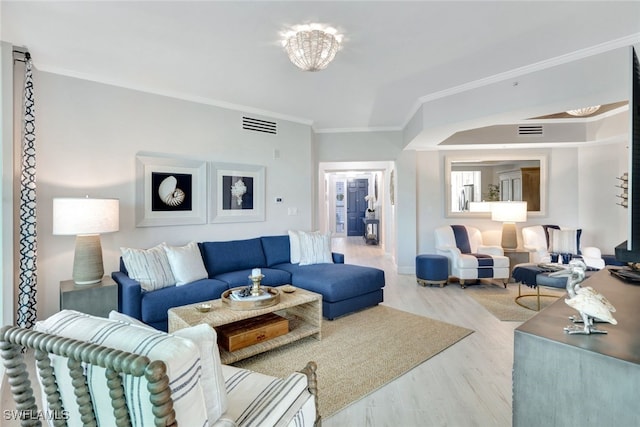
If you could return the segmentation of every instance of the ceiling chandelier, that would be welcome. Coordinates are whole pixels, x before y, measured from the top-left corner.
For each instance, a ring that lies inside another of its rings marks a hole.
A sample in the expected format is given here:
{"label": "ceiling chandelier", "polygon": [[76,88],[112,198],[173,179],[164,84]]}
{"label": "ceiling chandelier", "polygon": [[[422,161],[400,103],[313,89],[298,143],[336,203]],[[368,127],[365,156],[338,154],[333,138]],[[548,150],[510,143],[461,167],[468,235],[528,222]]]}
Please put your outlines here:
{"label": "ceiling chandelier", "polygon": [[583,117],[588,116],[594,113],[599,110],[601,106],[599,105],[595,105],[597,106],[593,106],[587,107],[571,110],[566,111],[567,114],[578,117]]}
{"label": "ceiling chandelier", "polygon": [[338,35],[336,29],[313,23],[311,24],[295,26],[290,30],[283,34],[282,44],[290,59],[296,66],[305,71],[317,71],[325,69],[334,58],[340,47],[342,39],[342,35]]}

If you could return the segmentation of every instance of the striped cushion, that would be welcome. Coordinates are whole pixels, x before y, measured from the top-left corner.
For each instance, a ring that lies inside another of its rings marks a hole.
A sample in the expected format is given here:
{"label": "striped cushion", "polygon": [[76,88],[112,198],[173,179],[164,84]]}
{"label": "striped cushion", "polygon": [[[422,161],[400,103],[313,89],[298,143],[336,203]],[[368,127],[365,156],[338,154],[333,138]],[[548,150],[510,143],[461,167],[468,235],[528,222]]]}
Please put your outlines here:
{"label": "striped cushion", "polygon": [[305,232],[298,232],[300,243],[300,261],[299,265],[307,265],[318,264],[333,263],[331,251],[331,234],[330,232],[323,234],[319,232],[313,232],[309,233]]}
{"label": "striped cushion", "polygon": [[[224,417],[235,421],[238,426],[276,426],[291,418],[291,424],[298,426],[312,426],[315,419],[315,404],[313,398],[307,390],[307,376],[300,373],[293,373],[289,377],[282,379],[226,365],[223,365],[223,369],[230,405]],[[306,403],[302,404],[302,410],[296,409],[301,406],[293,403],[301,403],[300,399],[305,399]],[[293,407],[296,413],[294,414],[289,413]]]}
{"label": "striped cushion", "polygon": [[564,229],[560,230],[551,228],[547,229],[549,236],[549,252],[562,253],[579,254],[579,248],[578,244],[579,240],[579,234],[578,230],[572,229]]}
{"label": "striped cushion", "polygon": [[176,281],[172,272],[168,258],[164,248],[165,243],[162,243],[152,248],[146,249],[121,248],[122,258],[130,278],[138,281],[144,291],[150,291],[162,288],[168,286],[175,285]]}
{"label": "striped cushion", "polygon": [[203,390],[207,412],[209,420],[214,421],[218,420],[228,408],[228,401],[225,383],[223,376],[219,350],[217,342],[217,335],[215,329],[207,324],[202,324],[175,331],[173,335],[191,340],[198,346],[201,358],[202,374],[201,383]]}
{"label": "striped cushion", "polygon": [[469,254],[477,259],[477,262],[479,267],[493,267],[494,265],[494,259],[491,255],[479,254]]}
{"label": "striped cushion", "polygon": [[467,254],[471,253],[471,247],[467,230],[466,226],[460,225],[451,225],[455,239],[456,245],[460,250],[463,254]]}
{"label": "striped cushion", "polygon": [[504,256],[480,254],[462,254],[458,259],[457,267],[466,269],[473,268],[486,268],[490,267],[501,268],[509,268],[509,261],[508,257]]}
{"label": "striped cushion", "polygon": [[[200,353],[202,370],[201,384],[203,388],[207,410],[209,420],[218,420],[227,409],[228,403],[226,389],[222,371],[219,349],[217,343],[217,333],[209,324],[200,324],[191,327],[178,330],[173,333],[173,335],[191,340],[197,345]],[[129,324],[154,330],[153,328],[134,318],[122,313],[112,310],[109,314],[109,319]]]}
{"label": "striped cushion", "polygon": [[[64,310],[43,321],[37,322],[34,330],[98,344],[147,356],[152,360],[162,360],[166,365],[177,419],[184,425],[199,427],[208,425],[208,421],[204,395],[200,380],[202,373],[198,348],[192,341],[150,329],[87,315],[70,310]],[[132,425],[141,427],[153,425],[152,406],[149,401],[146,379],[124,375],[123,381],[127,405],[132,413]],[[94,395],[94,411],[101,425],[116,425],[108,393],[104,369],[93,365],[87,367],[88,385]],[[52,357],[52,364],[57,379],[67,378],[66,384],[61,384],[61,394],[64,408],[69,412],[68,426],[82,426],[78,408],[69,378],[65,357]]]}

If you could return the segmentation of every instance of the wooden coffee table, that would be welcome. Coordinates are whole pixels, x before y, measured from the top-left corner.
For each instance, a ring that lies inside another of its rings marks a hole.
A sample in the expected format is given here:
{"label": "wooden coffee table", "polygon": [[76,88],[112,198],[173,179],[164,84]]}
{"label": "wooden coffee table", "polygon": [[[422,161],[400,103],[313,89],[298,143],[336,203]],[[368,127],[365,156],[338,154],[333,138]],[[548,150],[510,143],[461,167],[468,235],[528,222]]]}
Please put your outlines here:
{"label": "wooden coffee table", "polygon": [[258,316],[269,313],[275,313],[289,320],[289,333],[231,352],[219,347],[222,364],[229,364],[301,339],[305,337],[312,336],[319,340],[321,339],[322,305],[322,295],[298,288],[292,293],[281,292],[280,300],[278,304],[269,307],[252,310],[232,310],[222,303],[221,299],[209,301],[212,305],[211,311],[202,314],[194,307],[201,303],[172,308],[168,312],[168,325],[169,333],[192,326],[205,323],[215,327]]}

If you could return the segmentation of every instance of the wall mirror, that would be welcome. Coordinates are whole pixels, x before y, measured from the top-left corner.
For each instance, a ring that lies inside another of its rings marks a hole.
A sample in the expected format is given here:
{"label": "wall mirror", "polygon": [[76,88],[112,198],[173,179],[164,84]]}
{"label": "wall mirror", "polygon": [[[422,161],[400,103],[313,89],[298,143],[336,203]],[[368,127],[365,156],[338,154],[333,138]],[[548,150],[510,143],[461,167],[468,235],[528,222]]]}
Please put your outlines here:
{"label": "wall mirror", "polygon": [[487,218],[491,216],[489,201],[527,201],[528,216],[546,216],[547,182],[547,161],[546,156],[502,155],[494,153],[485,155],[445,156],[445,212],[447,217]]}

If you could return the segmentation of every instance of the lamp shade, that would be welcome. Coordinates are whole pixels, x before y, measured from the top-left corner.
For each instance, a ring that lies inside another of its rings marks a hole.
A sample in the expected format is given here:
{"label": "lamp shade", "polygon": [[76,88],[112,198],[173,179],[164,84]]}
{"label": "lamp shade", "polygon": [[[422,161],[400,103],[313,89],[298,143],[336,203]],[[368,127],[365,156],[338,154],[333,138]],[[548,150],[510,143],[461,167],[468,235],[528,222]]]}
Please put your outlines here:
{"label": "lamp shade", "polygon": [[118,231],[119,227],[119,199],[74,198],[53,198],[53,235],[75,235],[100,234]]}
{"label": "lamp shade", "polygon": [[493,202],[491,209],[492,216],[491,219],[495,221],[504,222],[525,222],[527,219],[527,202],[513,201],[508,202]]}

